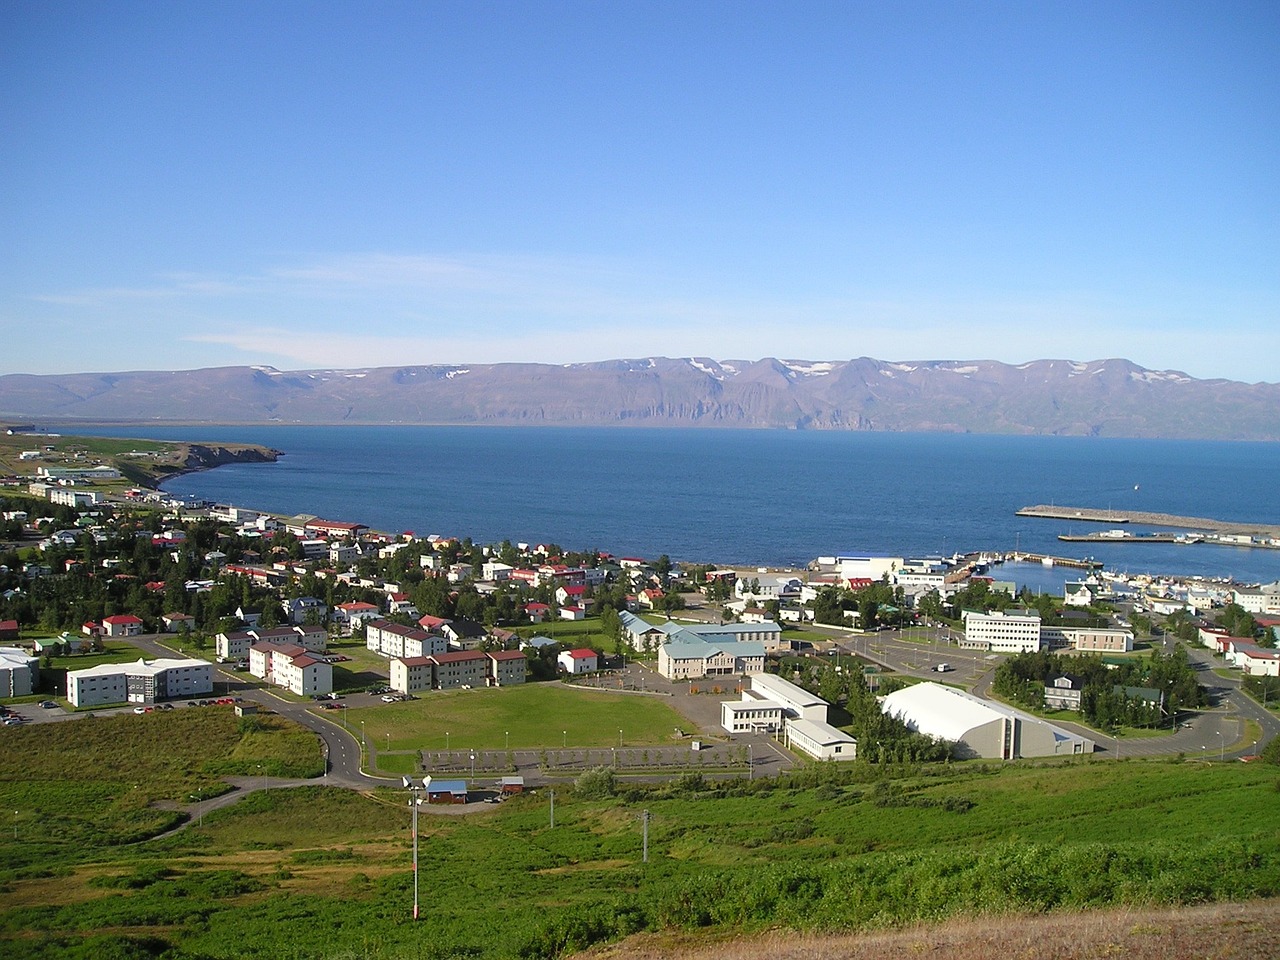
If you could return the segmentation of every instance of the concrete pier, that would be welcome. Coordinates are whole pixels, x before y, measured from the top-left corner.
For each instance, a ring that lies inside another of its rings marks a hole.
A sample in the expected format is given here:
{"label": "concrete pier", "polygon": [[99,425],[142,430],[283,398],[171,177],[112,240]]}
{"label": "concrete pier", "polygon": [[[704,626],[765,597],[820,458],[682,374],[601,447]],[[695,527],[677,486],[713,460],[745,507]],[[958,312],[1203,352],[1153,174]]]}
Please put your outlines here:
{"label": "concrete pier", "polygon": [[1188,529],[1221,534],[1243,534],[1267,538],[1280,538],[1280,524],[1227,521],[1150,512],[1130,511],[1119,513],[1109,509],[1047,505],[1036,505],[1022,508],[1015,512],[1020,516],[1114,524],[1137,524]]}

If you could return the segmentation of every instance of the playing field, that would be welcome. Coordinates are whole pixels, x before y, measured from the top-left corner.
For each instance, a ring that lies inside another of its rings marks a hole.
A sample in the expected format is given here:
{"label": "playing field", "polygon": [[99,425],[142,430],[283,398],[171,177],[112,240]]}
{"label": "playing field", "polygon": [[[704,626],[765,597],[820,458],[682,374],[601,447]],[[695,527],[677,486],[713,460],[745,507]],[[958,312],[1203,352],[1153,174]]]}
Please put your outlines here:
{"label": "playing field", "polygon": [[669,705],[669,698],[584,690],[555,683],[539,683],[499,688],[425,693],[413,701],[347,709],[346,724],[355,731],[362,726],[369,741],[393,751],[455,749],[552,749],[564,746],[599,747],[622,746],[654,745],[669,742],[683,718]]}

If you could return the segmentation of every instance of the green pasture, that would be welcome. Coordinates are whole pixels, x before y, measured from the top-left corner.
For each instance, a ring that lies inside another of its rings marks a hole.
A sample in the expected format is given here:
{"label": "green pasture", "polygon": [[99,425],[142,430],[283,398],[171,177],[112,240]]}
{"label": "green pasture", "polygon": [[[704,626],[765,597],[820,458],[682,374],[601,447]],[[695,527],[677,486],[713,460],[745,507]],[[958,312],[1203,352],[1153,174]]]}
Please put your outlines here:
{"label": "green pasture", "polygon": [[[317,786],[259,792],[175,835],[126,849],[106,850],[90,841],[53,870],[25,869],[0,874],[0,948],[11,958],[94,956],[197,958],[409,957],[556,958],[639,931],[694,930],[740,934],[766,929],[807,931],[874,929],[958,915],[1072,910],[1120,904],[1171,904],[1280,895],[1280,819],[1275,766],[1081,761],[1049,764],[985,764],[886,770],[859,764],[810,768],[791,779],[711,784],[694,775],[654,788],[628,785],[612,797],[589,798],[557,788],[555,827],[542,791],[458,816],[420,815],[420,921],[410,920],[413,884],[408,801],[403,791],[379,790],[368,795]],[[649,812],[649,863],[642,862],[641,811]]]}
{"label": "green pasture", "polygon": [[[365,735],[376,749],[386,749],[390,733],[390,751],[500,749],[509,749],[561,748],[563,744],[580,747],[618,746],[620,729],[623,746],[651,745],[669,742],[676,728],[686,723],[664,698],[567,688],[564,684],[552,682],[462,691],[422,692],[417,700],[387,704],[380,703],[344,710],[349,729],[359,731],[363,722]],[[327,715],[338,722],[342,721],[333,711]]]}
{"label": "green pasture", "polygon": [[0,852],[6,865],[78,856],[81,850],[112,846],[150,836],[182,821],[174,807],[188,803],[192,795],[214,796],[229,789],[221,778],[226,775],[252,775],[263,769],[274,776],[317,776],[322,770],[321,748],[315,736],[294,724],[269,715],[238,720],[228,706],[141,714],[130,714],[5,729],[0,737],[0,810],[13,811],[16,842]]}

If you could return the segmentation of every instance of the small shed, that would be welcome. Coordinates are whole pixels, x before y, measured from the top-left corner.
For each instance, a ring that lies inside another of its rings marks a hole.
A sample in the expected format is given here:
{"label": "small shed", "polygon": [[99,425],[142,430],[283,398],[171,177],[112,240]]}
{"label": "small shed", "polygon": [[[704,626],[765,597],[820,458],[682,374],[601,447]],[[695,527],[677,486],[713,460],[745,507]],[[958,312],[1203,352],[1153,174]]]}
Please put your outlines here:
{"label": "small shed", "polygon": [[468,797],[468,792],[466,780],[440,780],[429,777],[424,779],[427,803],[443,803],[466,804]]}
{"label": "small shed", "polygon": [[249,715],[254,715],[258,713],[259,709],[258,705],[250,703],[240,703],[235,705],[235,713],[237,717],[241,717]]}
{"label": "small shed", "polygon": [[502,778],[500,792],[502,796],[509,796],[523,793],[524,789],[524,778],[521,776],[506,776]]}

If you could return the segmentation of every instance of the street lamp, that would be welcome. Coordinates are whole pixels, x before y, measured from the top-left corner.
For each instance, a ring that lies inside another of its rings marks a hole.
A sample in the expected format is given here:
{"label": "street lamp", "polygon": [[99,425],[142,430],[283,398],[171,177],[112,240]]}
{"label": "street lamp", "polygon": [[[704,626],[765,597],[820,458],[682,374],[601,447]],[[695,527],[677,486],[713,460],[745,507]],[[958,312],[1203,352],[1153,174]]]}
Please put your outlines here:
{"label": "street lamp", "polygon": [[562,731],[562,749],[567,747],[567,731]]}
{"label": "street lamp", "polygon": [[1225,759],[1225,739],[1221,730],[1216,732],[1220,739],[1220,761]]}
{"label": "street lamp", "polygon": [[450,749],[449,742],[450,733],[447,731],[445,732],[446,744],[446,752],[449,752]]}
{"label": "street lamp", "polygon": [[471,776],[473,780],[475,776],[475,765],[476,755],[474,750],[470,750]]}
{"label": "street lamp", "polygon": [[[199,803],[203,800],[202,791],[200,791],[196,794],[189,795],[191,799]],[[203,823],[203,809],[200,809],[198,817],[198,826],[202,827]]]}
{"label": "street lamp", "polygon": [[509,731],[505,731],[505,749],[509,752]]}
{"label": "street lamp", "polygon": [[622,746],[623,738],[623,731],[620,727],[618,731],[619,737],[619,748],[623,747]]}

